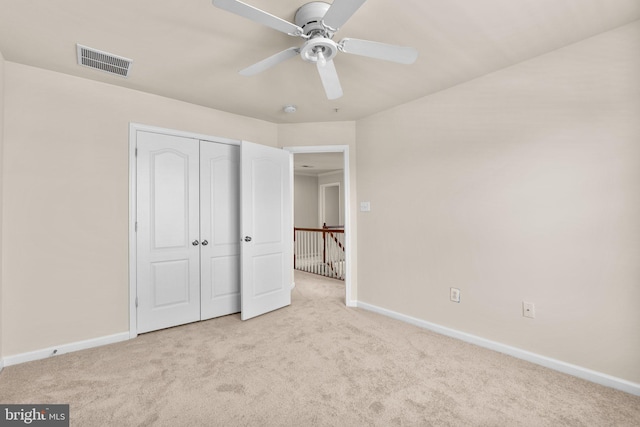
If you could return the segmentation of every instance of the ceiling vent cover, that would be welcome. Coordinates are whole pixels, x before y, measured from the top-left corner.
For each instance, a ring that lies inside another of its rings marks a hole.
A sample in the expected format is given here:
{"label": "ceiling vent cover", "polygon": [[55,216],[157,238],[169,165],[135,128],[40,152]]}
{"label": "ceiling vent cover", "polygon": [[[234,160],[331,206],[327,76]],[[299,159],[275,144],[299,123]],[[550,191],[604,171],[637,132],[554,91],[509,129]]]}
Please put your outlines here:
{"label": "ceiling vent cover", "polygon": [[77,56],[78,64],[84,66],[100,70],[112,74],[116,74],[127,78],[133,61],[130,59],[115,55],[78,44],[77,45]]}

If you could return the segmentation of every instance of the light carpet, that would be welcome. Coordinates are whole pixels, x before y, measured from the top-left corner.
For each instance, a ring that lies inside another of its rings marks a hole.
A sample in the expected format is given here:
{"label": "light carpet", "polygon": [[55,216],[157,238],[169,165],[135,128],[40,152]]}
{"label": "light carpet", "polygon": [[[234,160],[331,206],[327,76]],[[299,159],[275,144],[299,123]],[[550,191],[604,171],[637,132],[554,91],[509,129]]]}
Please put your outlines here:
{"label": "light carpet", "polygon": [[293,305],[242,323],[238,314],[146,334],[132,340],[5,368],[0,375],[0,403],[70,403],[71,426],[434,426],[640,426],[640,397],[604,387],[372,313],[344,306],[344,283],[304,273],[296,273]]}

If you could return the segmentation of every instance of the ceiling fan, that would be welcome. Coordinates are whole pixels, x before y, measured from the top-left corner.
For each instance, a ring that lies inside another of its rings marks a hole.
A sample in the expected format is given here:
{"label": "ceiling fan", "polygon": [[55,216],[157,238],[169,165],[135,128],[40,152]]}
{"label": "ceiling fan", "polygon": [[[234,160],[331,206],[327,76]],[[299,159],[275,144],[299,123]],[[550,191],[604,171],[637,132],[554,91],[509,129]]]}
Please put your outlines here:
{"label": "ceiling fan", "polygon": [[240,75],[249,76],[257,74],[298,55],[306,62],[315,63],[328,99],[333,100],[341,97],[343,93],[333,59],[339,51],[348,54],[352,54],[405,64],[413,64],[417,58],[417,50],[411,47],[404,47],[360,39],[345,38],[338,42],[332,40],[334,35],[367,0],[334,0],[332,4],[319,1],[308,2],[297,10],[294,17],[294,24],[238,0],[212,0],[215,6],[294,37],[300,37],[305,40],[301,47],[291,47],[254,64],[240,71]]}

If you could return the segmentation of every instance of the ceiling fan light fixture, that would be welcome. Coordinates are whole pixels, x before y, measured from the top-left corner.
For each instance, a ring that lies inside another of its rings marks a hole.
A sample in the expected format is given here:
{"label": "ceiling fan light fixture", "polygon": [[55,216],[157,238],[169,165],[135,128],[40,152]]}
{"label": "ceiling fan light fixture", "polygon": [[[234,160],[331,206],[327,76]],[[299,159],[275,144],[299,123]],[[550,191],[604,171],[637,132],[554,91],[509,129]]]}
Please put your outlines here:
{"label": "ceiling fan light fixture", "polygon": [[331,61],[336,55],[338,51],[338,45],[331,39],[319,37],[314,39],[308,40],[300,49],[300,55],[303,60],[307,62],[326,64],[326,62]]}
{"label": "ceiling fan light fixture", "polygon": [[318,65],[323,67],[326,66],[326,60],[323,53],[322,49],[319,49],[317,53],[317,61],[316,61]]}

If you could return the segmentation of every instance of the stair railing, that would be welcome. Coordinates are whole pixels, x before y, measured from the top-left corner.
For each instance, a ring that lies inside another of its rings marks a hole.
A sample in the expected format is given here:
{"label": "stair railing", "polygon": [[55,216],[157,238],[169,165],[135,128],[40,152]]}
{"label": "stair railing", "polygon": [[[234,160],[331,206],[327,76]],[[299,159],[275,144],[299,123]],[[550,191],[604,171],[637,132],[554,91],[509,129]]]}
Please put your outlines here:
{"label": "stair railing", "polygon": [[346,268],[345,267],[345,249],[344,228],[339,226],[325,226],[319,229],[294,227],[294,269],[337,279],[344,280]]}

